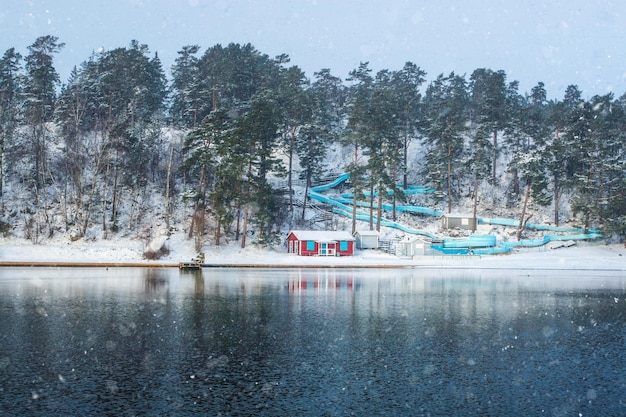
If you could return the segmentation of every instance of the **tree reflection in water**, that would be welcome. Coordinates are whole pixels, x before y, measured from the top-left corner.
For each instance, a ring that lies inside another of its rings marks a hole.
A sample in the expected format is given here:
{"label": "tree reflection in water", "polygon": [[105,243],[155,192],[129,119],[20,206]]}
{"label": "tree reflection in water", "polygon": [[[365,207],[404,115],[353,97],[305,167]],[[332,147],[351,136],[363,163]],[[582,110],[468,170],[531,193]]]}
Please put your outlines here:
{"label": "tree reflection in water", "polygon": [[463,272],[413,270],[267,269],[207,269],[189,274],[173,269],[122,269],[71,269],[63,270],[0,269],[0,414],[14,415],[352,415],[509,415],[532,414],[563,415],[623,415],[626,411],[622,393],[626,385],[626,364],[622,352],[625,339],[626,293],[623,278],[533,278]]}

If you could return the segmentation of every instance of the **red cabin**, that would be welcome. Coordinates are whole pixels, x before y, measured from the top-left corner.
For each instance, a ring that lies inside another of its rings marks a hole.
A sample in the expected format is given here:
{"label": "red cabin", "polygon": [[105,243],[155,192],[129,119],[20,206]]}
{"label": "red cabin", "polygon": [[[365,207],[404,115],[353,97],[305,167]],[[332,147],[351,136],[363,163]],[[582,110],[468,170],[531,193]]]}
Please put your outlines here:
{"label": "red cabin", "polygon": [[287,241],[288,253],[293,253],[304,256],[350,256],[354,255],[354,238],[348,231],[296,231],[288,232]]}

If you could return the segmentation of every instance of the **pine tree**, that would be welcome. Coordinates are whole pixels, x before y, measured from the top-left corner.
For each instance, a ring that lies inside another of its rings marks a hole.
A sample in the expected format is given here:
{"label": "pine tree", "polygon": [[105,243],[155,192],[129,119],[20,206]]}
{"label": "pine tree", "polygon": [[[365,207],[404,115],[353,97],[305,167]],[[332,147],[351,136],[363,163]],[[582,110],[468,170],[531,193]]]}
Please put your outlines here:
{"label": "pine tree", "polygon": [[408,159],[408,150],[410,142],[415,138],[416,134],[424,128],[422,102],[420,87],[425,81],[426,72],[411,62],[406,62],[401,71],[396,71],[392,74],[395,94],[398,110],[397,118],[399,131],[402,156],[402,160],[401,167],[403,188],[407,189],[408,183],[409,162]]}
{"label": "pine tree", "polygon": [[[231,193],[223,193],[227,190],[236,189],[231,178],[232,170],[224,167],[233,168],[229,165],[231,156],[228,145],[229,139],[231,122],[225,110],[217,109],[208,115],[196,129],[192,130],[186,139],[183,151],[187,156],[184,165],[185,170],[197,171],[195,177],[199,178],[197,188],[187,194],[194,203],[194,211],[189,232],[190,237],[196,232],[197,249],[199,252],[201,245],[201,240],[204,233],[204,226],[207,198],[207,190],[211,195],[211,199],[214,203],[217,223],[216,244],[220,242],[222,225],[227,227],[232,221],[229,217],[232,213],[228,209]],[[240,170],[234,174],[235,179],[240,174]]]}
{"label": "pine tree", "polygon": [[33,184],[37,190],[44,184],[44,180],[48,172],[48,142],[51,138],[46,123],[52,121],[56,98],[56,89],[60,81],[59,76],[53,65],[53,56],[63,48],[64,44],[58,42],[58,38],[50,35],[37,38],[35,42],[28,47],[29,53],[25,59],[26,75],[24,89],[24,102],[25,120],[31,131],[28,144],[29,156],[32,160]]}
{"label": "pine tree", "polygon": [[193,128],[199,124],[198,114],[200,110],[201,106],[199,86],[199,59],[195,56],[201,48],[197,45],[190,45],[182,48],[178,53],[179,55],[172,68],[172,82],[171,86],[172,94],[172,103],[170,109],[170,117],[173,124],[180,127]]}
{"label": "pine tree", "polygon": [[282,116],[281,139],[282,145],[286,150],[288,160],[287,175],[287,190],[289,197],[289,211],[293,211],[293,162],[296,151],[298,135],[301,129],[312,122],[313,102],[312,104],[311,96],[307,91],[307,87],[309,83],[301,69],[294,66],[281,71],[281,81],[277,90],[277,104],[282,110]]}
{"label": "pine tree", "polygon": [[610,111],[606,114],[604,136],[601,141],[602,155],[602,194],[600,198],[601,213],[607,234],[613,233],[623,238],[626,234],[626,103],[626,96],[623,96],[611,103]]}
{"label": "pine tree", "polygon": [[304,220],[307,203],[306,197],[310,188],[313,179],[318,179],[322,173],[329,143],[340,135],[343,112],[344,89],[339,78],[332,75],[327,68],[315,73],[316,79],[310,88],[306,91],[312,108],[311,120],[298,131],[298,135],[295,147],[297,152],[302,170],[301,179],[305,179],[305,196],[303,204],[301,219]]}
{"label": "pine tree", "polygon": [[474,71],[470,77],[470,112],[472,124],[481,125],[476,129],[485,132],[489,132],[492,137],[492,145],[490,148],[492,163],[491,184],[497,185],[497,162],[499,154],[500,146],[498,139],[498,132],[504,129],[507,121],[506,94],[507,90],[506,85],[506,76],[503,70],[495,71],[488,69],[481,68]]}
{"label": "pine tree", "polygon": [[371,75],[371,70],[367,62],[360,64],[358,69],[351,71],[348,80],[356,83],[350,87],[347,102],[347,125],[342,138],[343,143],[353,147],[353,160],[346,168],[350,176],[353,187],[353,191],[354,199],[352,207],[352,233],[356,233],[356,223],[357,205],[358,199],[362,194],[365,185],[363,179],[366,169],[360,158],[360,148],[367,140],[367,136],[372,133],[369,129],[369,119],[370,115],[374,81]]}
{"label": "pine tree", "polygon": [[427,149],[425,160],[424,173],[429,185],[437,190],[436,197],[440,198],[446,195],[448,212],[452,211],[452,204],[455,193],[454,183],[459,181],[462,173],[462,158],[464,150],[464,134],[467,129],[466,119],[467,93],[465,78],[450,72],[448,76],[440,75],[427,87],[424,103],[426,119],[425,135],[423,141]]}
{"label": "pine tree", "polygon": [[14,158],[7,158],[7,151],[10,151],[13,146],[15,139],[15,133],[20,121],[20,114],[19,110],[20,97],[23,86],[23,77],[21,73],[21,55],[13,48],[9,48],[0,59],[0,202],[2,202],[1,213],[3,212],[3,200],[5,176],[10,167],[6,164]]}
{"label": "pine tree", "polygon": [[[370,134],[364,136],[364,153],[369,157],[367,167],[370,173],[371,191],[375,190],[378,198],[376,230],[380,231],[383,199],[389,191],[393,191],[393,196],[403,198],[396,185],[396,173],[397,167],[403,160],[402,154],[399,150],[402,145],[402,132],[406,125],[406,120],[400,117],[399,107],[403,107],[399,103],[400,95],[391,73],[384,70],[377,73],[374,84],[374,90],[371,97],[370,108],[369,128]],[[374,199],[374,192],[370,198]]]}

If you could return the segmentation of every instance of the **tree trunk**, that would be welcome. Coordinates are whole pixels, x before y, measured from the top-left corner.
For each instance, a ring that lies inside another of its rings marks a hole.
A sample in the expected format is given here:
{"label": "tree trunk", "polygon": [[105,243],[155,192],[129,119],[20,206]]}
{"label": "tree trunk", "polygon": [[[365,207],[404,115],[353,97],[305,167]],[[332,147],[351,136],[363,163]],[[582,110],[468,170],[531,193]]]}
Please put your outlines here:
{"label": "tree trunk", "polygon": [[554,197],[553,195],[554,202],[554,220],[555,226],[559,227],[559,220],[560,222],[559,216],[560,194],[560,187],[558,183],[559,182],[555,180],[554,185]]}
{"label": "tree trunk", "polygon": [[235,237],[235,241],[239,241],[240,236],[240,232],[241,212],[241,204],[238,200],[237,205],[237,214],[236,219],[237,217],[236,226]]}
{"label": "tree trunk", "polygon": [[195,222],[195,226],[196,230],[195,235],[195,248],[196,252],[201,252],[203,236],[205,227],[205,209],[203,204],[197,215],[197,218]]}
{"label": "tree trunk", "polygon": [[169,196],[170,192],[170,184],[171,170],[173,155],[173,145],[170,144],[170,151],[167,169],[166,181],[165,200],[165,217],[167,230],[168,236],[170,232],[170,200]]}
{"label": "tree trunk", "polygon": [[243,220],[241,244],[241,248],[245,248],[246,246],[247,231],[248,219],[248,207],[246,204],[246,206],[243,213]]}
{"label": "tree trunk", "polygon": [[517,168],[513,168],[512,172],[513,178],[513,192],[515,196],[518,196],[520,192],[520,183],[519,179],[518,170]]}
{"label": "tree trunk", "polygon": [[195,224],[196,215],[198,210],[198,203],[196,200],[196,202],[194,205],[194,210],[192,215],[191,222],[188,234],[188,238],[190,239],[193,237]]}
{"label": "tree trunk", "polygon": [[308,196],[311,180],[311,176],[310,169],[307,169],[306,180],[305,187],[305,191],[303,199],[303,205],[301,218],[304,222],[306,212]]}
{"label": "tree trunk", "polygon": [[383,192],[382,188],[380,188],[378,194],[378,203],[377,212],[376,227],[376,231],[380,232],[381,223],[382,209],[382,196]]}
{"label": "tree trunk", "polygon": [[[248,225],[249,205],[250,204],[246,203],[244,209],[243,220],[242,235],[241,248],[246,248],[247,229]],[[251,189],[250,182],[252,178],[252,160],[249,163],[247,174],[248,181],[246,185],[245,200],[246,202],[250,202],[250,197]]]}
{"label": "tree trunk", "polygon": [[494,156],[493,157],[493,168],[492,166],[493,172],[492,171],[493,178],[493,186],[497,185],[497,165],[498,151],[498,147],[497,130],[494,130],[493,135]]}
{"label": "tree trunk", "polygon": [[355,187],[353,199],[352,210],[352,234],[354,235],[356,232],[356,225],[357,207],[357,202],[356,200],[357,196],[356,191],[356,187]]}
{"label": "tree trunk", "polygon": [[369,225],[369,230],[374,230],[373,222],[374,210],[374,187],[373,183],[370,183],[370,196]]}
{"label": "tree trunk", "polygon": [[[397,206],[397,198],[396,191],[395,188],[392,197],[392,220],[395,221],[397,220],[396,208]],[[394,187],[396,185],[397,181],[397,165],[394,161],[393,180]],[[402,188],[407,189],[407,185]]]}
{"label": "tree trunk", "polygon": [[448,212],[450,215],[451,211],[452,203],[451,197],[451,147],[449,144],[448,148],[447,167],[447,190],[448,194],[447,199]]}
{"label": "tree trunk", "polygon": [[[352,178],[354,192],[353,193],[352,219],[352,234],[354,235],[356,232],[356,224],[357,202],[357,189],[358,189],[357,185],[361,178]],[[355,140],[354,147],[354,164],[355,168],[357,167],[358,157],[358,144]],[[356,173],[356,168],[355,171]]]}
{"label": "tree trunk", "polygon": [[111,223],[115,224],[116,220],[116,216],[118,200],[117,201],[118,187],[119,174],[118,159],[118,152],[116,149],[116,158],[114,168],[114,180],[112,200],[112,204]]}
{"label": "tree trunk", "polygon": [[289,150],[288,161],[288,181],[289,203],[289,209],[290,213],[293,212],[293,185],[292,178],[293,160],[293,156],[295,143],[296,127],[292,127]]}
{"label": "tree trunk", "polygon": [[[204,210],[203,204],[204,202],[204,194],[199,198],[198,198],[194,206],[194,212],[192,216],[192,219],[188,236],[190,238],[192,238],[197,220],[198,213],[200,209]],[[199,185],[200,190],[205,190],[204,183],[205,185],[205,170],[206,166],[204,164],[202,167]]]}
{"label": "tree trunk", "polygon": [[528,201],[532,192],[531,183],[528,183],[526,191],[523,206],[521,216],[518,227],[517,236],[517,240],[519,241],[521,240],[521,236],[526,227],[527,218],[525,220],[527,205]]}
{"label": "tree trunk", "polygon": [[474,193],[473,216],[473,218],[472,233],[475,233],[477,228],[477,214],[478,194],[478,187],[479,181],[478,177],[475,178]]}
{"label": "tree trunk", "polygon": [[404,147],[403,164],[404,162],[403,171],[403,188],[406,189],[408,188],[408,138],[408,134],[405,134],[404,141]]}

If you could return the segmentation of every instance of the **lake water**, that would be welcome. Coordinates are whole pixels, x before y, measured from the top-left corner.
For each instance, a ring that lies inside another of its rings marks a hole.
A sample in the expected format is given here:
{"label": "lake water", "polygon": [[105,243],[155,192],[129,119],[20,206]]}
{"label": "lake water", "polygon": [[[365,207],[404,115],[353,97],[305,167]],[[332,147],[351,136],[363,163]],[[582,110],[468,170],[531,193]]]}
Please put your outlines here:
{"label": "lake water", "polygon": [[176,269],[112,268],[108,269],[0,268],[0,415],[14,416],[194,416],[509,416],[532,415],[563,416],[626,416],[626,278],[560,274],[524,276],[513,271],[492,272],[409,269],[206,269],[201,273],[181,273]]}

